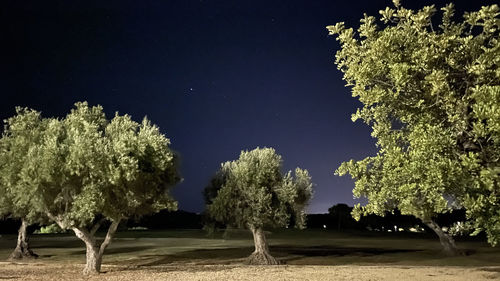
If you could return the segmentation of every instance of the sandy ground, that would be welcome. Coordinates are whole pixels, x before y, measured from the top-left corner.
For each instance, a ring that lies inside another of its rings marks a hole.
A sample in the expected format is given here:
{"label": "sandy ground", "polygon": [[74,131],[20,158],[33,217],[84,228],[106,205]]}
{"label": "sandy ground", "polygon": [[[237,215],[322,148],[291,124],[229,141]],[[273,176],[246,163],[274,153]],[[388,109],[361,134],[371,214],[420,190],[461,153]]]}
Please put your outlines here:
{"label": "sandy ground", "polygon": [[427,280],[454,281],[465,280],[469,281],[488,280],[500,280],[500,267],[465,267],[441,266],[437,267],[427,266],[339,266],[295,266],[291,265],[271,266],[223,265],[181,265],[138,267],[130,267],[126,268],[117,266],[105,265],[101,274],[97,276],[84,276],[80,273],[84,265],[71,265],[36,263],[18,263],[0,262],[0,280],[132,280],[226,280],[270,280],[274,281],[283,280]]}

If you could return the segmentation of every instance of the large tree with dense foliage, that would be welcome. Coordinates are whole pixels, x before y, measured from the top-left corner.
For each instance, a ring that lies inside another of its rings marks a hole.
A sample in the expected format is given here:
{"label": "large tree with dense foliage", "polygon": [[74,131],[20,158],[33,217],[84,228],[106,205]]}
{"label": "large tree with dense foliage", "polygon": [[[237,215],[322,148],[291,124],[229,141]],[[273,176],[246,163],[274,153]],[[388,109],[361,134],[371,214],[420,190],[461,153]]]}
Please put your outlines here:
{"label": "large tree with dense foliage", "polygon": [[3,134],[0,140],[0,216],[8,216],[12,218],[21,220],[21,225],[18,232],[18,236],[16,248],[9,257],[9,259],[31,258],[37,256],[29,247],[27,232],[27,227],[34,222],[41,222],[45,216],[34,205],[33,197],[35,190],[27,186],[26,178],[31,176],[27,159],[31,158],[34,151],[33,146],[40,144],[47,122],[47,120],[42,119],[39,112],[25,108],[18,107],[16,110],[16,115],[6,120]]}
{"label": "large tree with dense foliage", "polygon": [[276,259],[270,255],[264,232],[264,227],[283,227],[288,225],[292,217],[295,222],[295,226],[301,228],[305,227],[305,208],[312,195],[312,183],[308,171],[297,168],[293,176],[290,170],[287,174],[282,174],[282,158],[271,148],[257,148],[251,151],[242,151],[238,160],[224,162],[214,178],[205,190],[205,196],[208,214],[217,221],[240,228],[247,228],[251,230],[254,238],[255,250],[248,259],[249,264],[277,264]]}
{"label": "large tree with dense foliage", "polygon": [[[108,120],[100,106],[89,107],[86,102],[75,104],[75,108],[62,120],[54,119],[48,120],[40,143],[32,144],[30,156],[25,159],[28,173],[25,177],[25,190],[31,192],[37,210],[44,212],[63,229],[70,229],[86,244],[86,263],[84,274],[99,273],[104,251],[111,241],[120,222],[130,217],[135,217],[165,209],[175,210],[177,205],[168,192],[170,188],[179,181],[175,154],[169,147],[169,140],[145,118],[141,124],[135,122],[127,115],[121,116],[117,114],[112,120]],[[96,237],[96,233],[104,222],[109,226],[103,242],[99,243]]]}
{"label": "large tree with dense foliage", "polygon": [[500,44],[498,38],[500,28],[499,9],[497,5],[483,7],[480,11],[465,13],[462,21],[455,21],[453,4],[441,8],[443,12],[439,26],[432,22],[436,11],[435,6],[428,6],[416,11],[404,8],[395,0],[394,7],[380,11],[382,24],[378,24],[374,17],[365,15],[357,32],[341,23],[327,27],[331,34],[336,34],[341,46],[336,56],[336,62],[348,85],[352,87],[352,96],[358,97],[363,106],[352,117],[353,121],[360,119],[374,128],[371,136],[377,139],[378,154],[359,161],[352,160],[342,164],[336,172],[341,175],[350,174],[355,180],[354,196],[368,198],[368,204],[362,207],[358,205],[354,211],[355,218],[368,213],[382,214],[397,207],[404,214],[412,214],[419,218],[438,234],[446,252],[453,255],[456,251],[453,239],[444,233],[433,219],[436,214],[448,211],[455,206],[464,206],[473,226],[479,231],[485,230],[491,243],[495,244],[500,235],[499,191],[500,155]]}

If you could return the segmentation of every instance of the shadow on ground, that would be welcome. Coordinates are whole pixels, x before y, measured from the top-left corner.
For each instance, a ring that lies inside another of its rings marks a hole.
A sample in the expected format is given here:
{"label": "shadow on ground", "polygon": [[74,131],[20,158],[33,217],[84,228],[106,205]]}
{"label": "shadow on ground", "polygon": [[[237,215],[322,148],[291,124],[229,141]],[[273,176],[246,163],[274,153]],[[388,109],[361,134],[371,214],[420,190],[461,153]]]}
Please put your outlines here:
{"label": "shadow on ground", "polygon": [[[422,259],[418,257],[420,250],[398,249],[364,248],[360,247],[342,247],[342,248],[330,246],[298,247],[291,245],[282,245],[270,247],[271,254],[277,258],[282,264],[303,264],[312,265],[337,264],[347,263],[337,259],[343,257],[349,260],[353,259],[359,262],[371,262],[374,258],[379,262],[378,256],[382,256],[386,258],[392,255],[398,255],[386,261],[389,262],[400,260],[402,254],[409,262],[416,259]],[[254,249],[253,247],[233,247],[235,248],[211,249],[205,249],[186,251],[172,255],[142,255],[137,257],[137,259],[129,260],[130,263],[138,266],[150,266],[188,264],[207,265],[222,265],[241,264],[251,254]]]}
{"label": "shadow on ground", "polygon": [[338,256],[354,255],[357,256],[368,256],[389,254],[398,253],[405,253],[418,252],[421,250],[399,249],[392,249],[370,248],[360,248],[346,247],[342,248],[330,246],[315,246],[304,248],[306,247],[300,247],[289,245],[285,246],[281,246],[272,248],[275,252],[285,253],[289,255],[297,255],[311,257]]}
{"label": "shadow on ground", "polygon": [[[126,253],[139,252],[152,249],[156,248],[153,246],[130,246],[128,247],[107,248],[105,251],[105,255],[122,254]],[[68,254],[73,255],[85,255],[87,250],[83,249],[81,250],[72,251]]]}

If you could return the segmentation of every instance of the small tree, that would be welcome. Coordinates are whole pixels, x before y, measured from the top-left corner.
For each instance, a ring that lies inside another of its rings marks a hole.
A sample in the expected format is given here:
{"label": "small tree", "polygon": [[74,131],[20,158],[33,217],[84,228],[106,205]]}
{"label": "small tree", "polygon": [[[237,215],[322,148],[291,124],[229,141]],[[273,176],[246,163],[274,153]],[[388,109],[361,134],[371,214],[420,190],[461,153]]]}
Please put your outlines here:
{"label": "small tree", "polygon": [[32,157],[34,152],[33,147],[40,143],[47,123],[46,120],[42,120],[40,113],[31,109],[16,107],[16,115],[6,120],[3,135],[0,141],[0,216],[7,216],[21,220],[21,225],[18,232],[18,237],[16,247],[8,259],[36,258],[38,256],[29,248],[29,241],[27,233],[27,227],[34,222],[41,222],[45,218],[44,214],[38,211],[33,205],[33,189],[29,188],[26,180],[29,176],[29,163],[28,159]]}
{"label": "small tree", "polygon": [[394,0],[395,8],[387,8],[380,12],[383,25],[379,27],[374,17],[365,15],[357,32],[341,23],[327,27],[331,34],[337,34],[342,48],[337,54],[336,61],[355,97],[359,97],[363,107],[353,115],[353,121],[360,119],[372,126],[379,150],[376,156],[357,161],[344,162],[337,171],[338,175],[350,174],[356,181],[354,195],[368,198],[368,204],[363,207],[357,206],[354,211],[355,216],[370,213],[382,214],[397,207],[402,213],[415,215],[436,232],[447,254],[457,254],[454,241],[433,221],[436,215],[462,205],[466,207],[468,216],[478,230],[485,229],[492,244],[500,235],[500,217],[497,210],[498,203],[500,144],[500,112],[499,39],[499,9],[497,5],[486,7],[477,12],[465,13],[463,22],[455,22],[453,18],[454,10],[452,3],[442,8],[443,16],[440,26],[433,25],[432,20],[436,10],[433,6],[428,6],[416,12],[402,7],[399,0]]}
{"label": "small tree", "polygon": [[276,259],[270,255],[264,232],[265,226],[276,227],[283,227],[288,225],[291,217],[293,215],[296,227],[305,228],[305,208],[312,195],[312,183],[308,171],[297,168],[293,177],[291,171],[283,175],[281,171],[283,159],[271,148],[258,148],[251,151],[242,151],[238,160],[223,163],[210,185],[206,187],[204,194],[207,202],[207,213],[217,221],[238,227],[251,229],[254,239],[255,250],[248,259],[249,264],[277,264]]}
{"label": "small tree", "polygon": [[[134,216],[139,216],[164,209],[175,210],[177,204],[167,192],[178,180],[176,157],[169,147],[170,142],[159,130],[146,119],[140,124],[131,120],[129,116],[116,115],[111,121],[107,120],[100,106],[90,107],[85,102],[75,104],[75,108],[62,120],[49,120],[41,145],[33,147],[33,156],[29,160],[31,177],[27,177],[31,188],[37,187],[33,192],[38,208],[63,229],[70,229],[86,244],[86,263],[83,274],[92,274],[100,271],[104,251],[111,241],[121,220]],[[96,233],[104,221],[110,222],[104,241],[99,244],[96,238]]]}

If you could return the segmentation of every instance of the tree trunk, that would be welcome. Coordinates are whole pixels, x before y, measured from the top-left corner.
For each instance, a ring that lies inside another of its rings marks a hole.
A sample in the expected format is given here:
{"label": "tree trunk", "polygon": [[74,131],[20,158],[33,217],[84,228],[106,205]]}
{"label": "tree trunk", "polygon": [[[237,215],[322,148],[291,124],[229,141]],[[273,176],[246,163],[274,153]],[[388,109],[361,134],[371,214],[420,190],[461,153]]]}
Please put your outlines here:
{"label": "tree trunk", "polygon": [[99,248],[97,247],[97,243],[94,235],[84,229],[75,227],[72,229],[77,237],[85,243],[86,247],[86,264],[83,273],[87,275],[92,274],[96,274],[100,272],[102,257],[99,256]]}
{"label": "tree trunk", "polygon": [[453,237],[442,231],[441,227],[436,223],[432,220],[425,220],[424,223],[437,234],[440,240],[440,242],[443,247],[443,251],[446,255],[451,256],[456,256],[462,254],[462,253],[457,247],[453,238]]}
{"label": "tree trunk", "polygon": [[97,244],[96,239],[94,234],[98,230],[100,223],[94,226],[90,232],[82,228],[74,227],[72,229],[75,233],[77,237],[81,239],[86,245],[86,264],[82,274],[89,275],[96,274],[100,273],[103,255],[106,248],[110,243],[115,233],[119,223],[119,221],[113,221],[108,229],[108,231],[104,240],[100,246]]}
{"label": "tree trunk", "polygon": [[102,255],[99,254],[99,250],[94,240],[94,243],[86,243],[86,263],[85,267],[83,271],[83,274],[87,275],[96,274],[100,273],[102,261]]}
{"label": "tree trunk", "polygon": [[274,265],[278,264],[276,259],[270,255],[269,250],[265,236],[264,232],[263,232],[262,228],[255,228],[251,228],[254,240],[255,250],[247,259],[248,264],[261,265]]}
{"label": "tree trunk", "polygon": [[26,221],[23,219],[20,227],[18,231],[18,235],[17,244],[15,250],[13,251],[9,257],[9,260],[13,260],[27,258],[36,258],[39,256],[33,252],[29,247],[29,240],[27,234],[27,229],[28,225]]}

